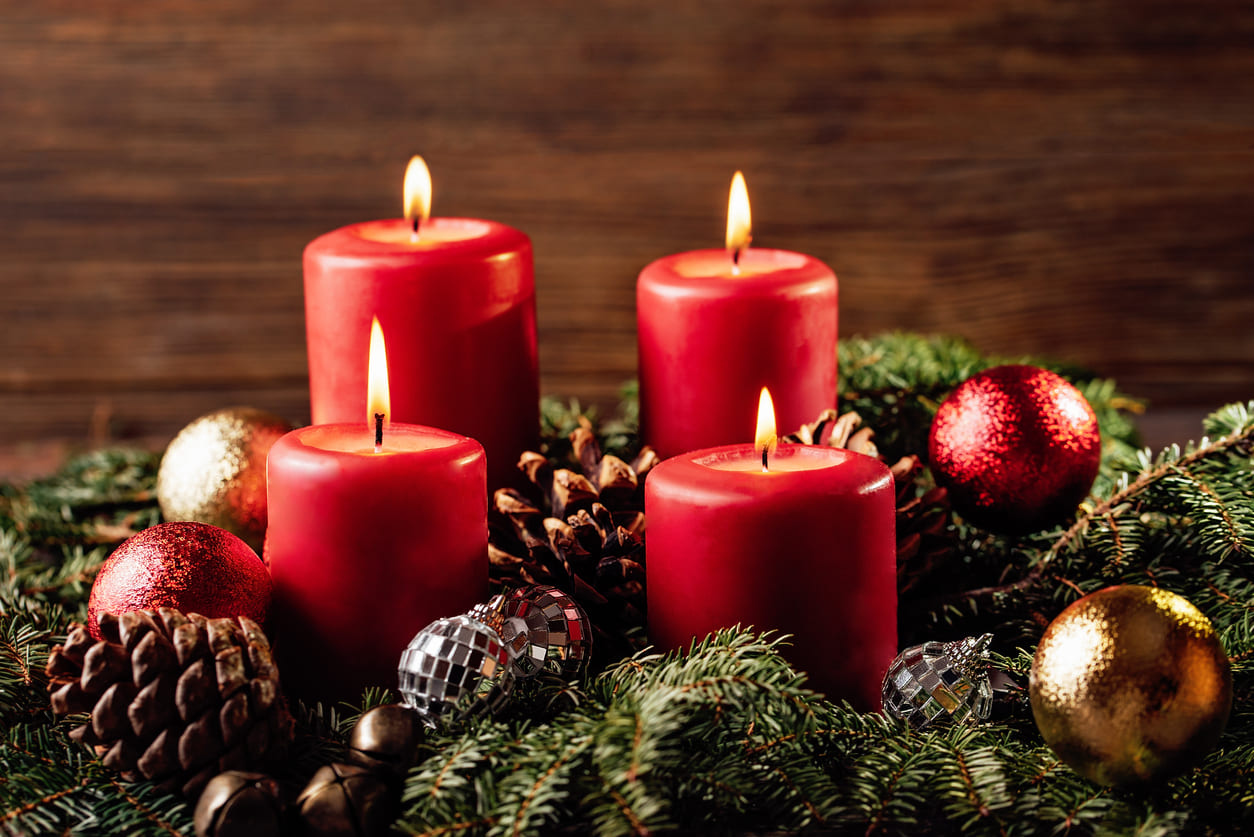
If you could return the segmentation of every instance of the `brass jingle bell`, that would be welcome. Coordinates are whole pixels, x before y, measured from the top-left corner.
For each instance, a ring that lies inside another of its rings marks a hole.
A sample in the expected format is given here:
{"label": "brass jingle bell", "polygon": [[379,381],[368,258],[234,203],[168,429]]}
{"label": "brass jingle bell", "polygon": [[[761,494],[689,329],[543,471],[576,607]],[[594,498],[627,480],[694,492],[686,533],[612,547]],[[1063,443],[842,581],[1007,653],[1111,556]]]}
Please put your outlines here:
{"label": "brass jingle bell", "polygon": [[278,837],[282,834],[282,805],[280,800],[278,783],[272,778],[263,774],[241,771],[227,771],[217,775],[207,783],[197,802],[194,815],[195,834],[199,837]]}
{"label": "brass jingle bell", "polygon": [[334,763],[318,769],[295,802],[294,833],[308,837],[371,837],[385,833],[394,818],[396,801],[386,781],[365,768],[354,765]]}
{"label": "brass jingle bell", "polygon": [[395,703],[374,707],[362,715],[351,732],[348,759],[350,763],[395,779],[403,777],[408,768],[417,762],[426,726],[416,710],[403,704]]}

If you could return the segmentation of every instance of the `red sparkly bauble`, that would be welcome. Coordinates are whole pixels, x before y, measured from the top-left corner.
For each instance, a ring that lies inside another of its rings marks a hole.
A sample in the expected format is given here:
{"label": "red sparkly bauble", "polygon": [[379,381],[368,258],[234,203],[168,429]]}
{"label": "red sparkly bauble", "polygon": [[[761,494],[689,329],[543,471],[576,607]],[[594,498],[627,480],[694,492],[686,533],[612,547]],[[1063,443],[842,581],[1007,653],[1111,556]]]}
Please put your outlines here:
{"label": "red sparkly bauble", "polygon": [[932,424],[929,441],[929,463],[938,483],[948,489],[953,506],[971,522],[990,530],[1014,534],[1036,531],[1068,517],[1089,492],[1100,465],[1101,443],[1096,416],[1090,404],[1074,386],[1053,372],[1026,365],[1004,365],[977,373],[955,389],[940,407]]}
{"label": "red sparkly bauble", "polygon": [[244,616],[263,624],[269,606],[272,585],[269,572],[254,551],[240,538],[218,527],[195,522],[168,522],[145,529],[122,543],[105,562],[93,583],[88,606],[88,629],[99,640],[97,621],[101,613],[121,614],[134,610],[169,607],[211,618]]}

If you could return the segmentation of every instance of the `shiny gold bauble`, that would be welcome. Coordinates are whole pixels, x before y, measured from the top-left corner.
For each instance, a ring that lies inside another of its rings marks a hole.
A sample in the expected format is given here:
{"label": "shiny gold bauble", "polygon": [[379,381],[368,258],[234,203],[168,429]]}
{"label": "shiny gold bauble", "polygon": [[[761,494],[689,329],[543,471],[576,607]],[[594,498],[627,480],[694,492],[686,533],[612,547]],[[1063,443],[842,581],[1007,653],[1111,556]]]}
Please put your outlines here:
{"label": "shiny gold bauble", "polygon": [[1095,592],[1070,605],[1049,625],[1038,646],[1030,676],[1030,702],[1039,731],[1058,757],[1086,778],[1104,785],[1130,786],[1148,783],[1178,774],[1199,760],[1214,747],[1225,726],[1232,704],[1231,665],[1209,620],[1186,599],[1167,590],[1127,584]]}
{"label": "shiny gold bauble", "polygon": [[196,521],[220,527],[237,535],[257,551],[261,550],[267,523],[266,458],[272,444],[293,426],[278,416],[254,408],[238,407],[219,410],[200,417],[186,426],[168,446],[160,466],[157,483],[157,498],[166,521]]}

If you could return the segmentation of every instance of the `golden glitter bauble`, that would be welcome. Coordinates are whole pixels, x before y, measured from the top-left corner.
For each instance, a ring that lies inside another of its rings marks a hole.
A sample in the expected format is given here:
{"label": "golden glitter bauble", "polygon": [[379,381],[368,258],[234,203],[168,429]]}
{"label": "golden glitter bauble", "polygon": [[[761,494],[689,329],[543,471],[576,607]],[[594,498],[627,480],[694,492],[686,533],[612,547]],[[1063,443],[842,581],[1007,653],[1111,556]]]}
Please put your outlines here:
{"label": "golden glitter bauble", "polygon": [[166,521],[196,521],[220,527],[240,537],[257,551],[261,551],[267,522],[266,460],[270,448],[277,439],[292,429],[292,425],[280,417],[254,408],[239,407],[219,410],[200,417],[186,426],[167,447],[158,472],[157,498]]}
{"label": "golden glitter bauble", "polygon": [[1127,584],[1097,591],[1070,605],[1049,625],[1039,644],[1031,670],[1029,699],[1040,734],[1059,757],[1084,777],[1104,785],[1137,785],[1171,777],[1197,762],[1214,747],[1225,726],[1232,704],[1231,665],[1209,620],[1185,598],[1162,589]]}

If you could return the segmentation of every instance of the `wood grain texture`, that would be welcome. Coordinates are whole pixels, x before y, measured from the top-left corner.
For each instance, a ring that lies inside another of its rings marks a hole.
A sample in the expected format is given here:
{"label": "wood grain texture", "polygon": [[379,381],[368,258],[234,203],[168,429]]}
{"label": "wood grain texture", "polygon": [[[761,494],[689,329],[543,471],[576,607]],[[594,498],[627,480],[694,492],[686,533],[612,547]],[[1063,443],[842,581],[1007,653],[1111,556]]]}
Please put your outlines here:
{"label": "wood grain texture", "polygon": [[1207,407],[1254,396],[1254,48],[1254,7],[1244,3],[1093,0],[838,2],[741,2],[589,0],[365,3],[155,0],[0,2],[0,19],[0,440],[86,435],[103,421],[115,436],[169,434],[206,409],[244,402],[307,419],[300,249],[316,235],[349,222],[399,214],[400,177],[409,154],[424,153],[435,172],[437,214],[490,217],[526,230],[535,240],[543,390],[608,403],[635,368],[634,279],[643,264],[666,253],[720,244],[728,177],[743,168],[753,201],[756,244],[813,252],[840,275],[843,335],[900,328],[962,334],[990,352],[1047,354],[1088,365],[1158,404]]}

